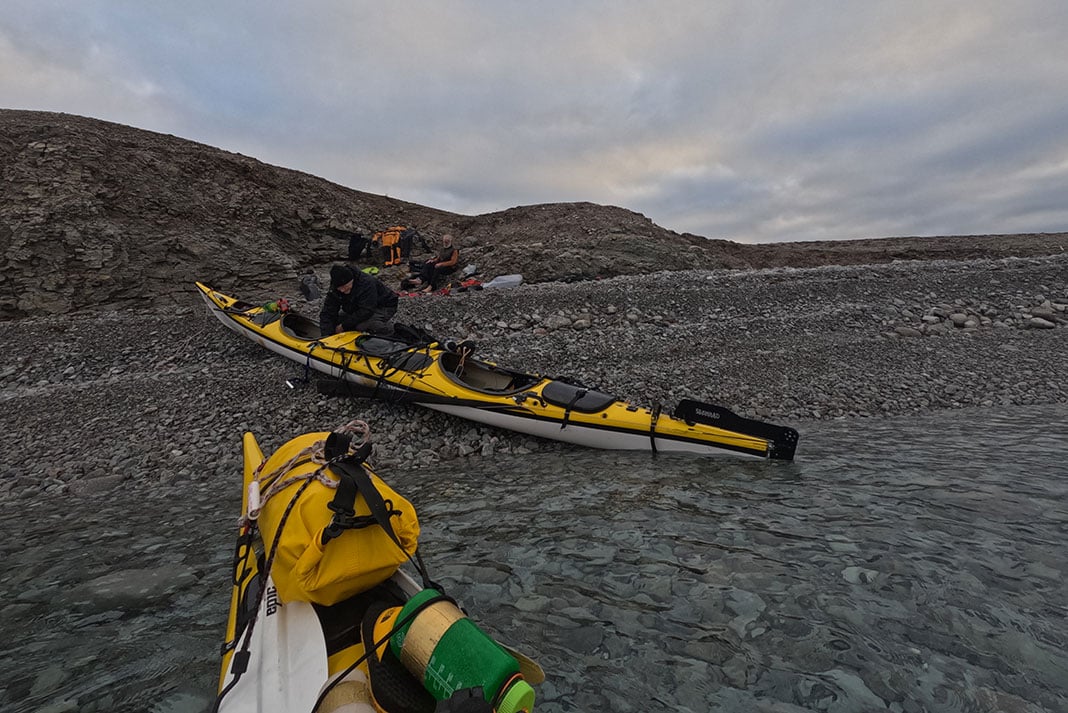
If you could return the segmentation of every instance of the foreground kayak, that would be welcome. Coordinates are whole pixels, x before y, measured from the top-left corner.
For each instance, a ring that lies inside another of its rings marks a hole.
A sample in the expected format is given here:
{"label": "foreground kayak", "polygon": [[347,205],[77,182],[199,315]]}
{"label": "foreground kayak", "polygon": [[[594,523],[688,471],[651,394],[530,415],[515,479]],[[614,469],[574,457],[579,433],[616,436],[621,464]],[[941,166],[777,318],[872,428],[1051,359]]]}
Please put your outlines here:
{"label": "foreground kayak", "polygon": [[799,436],[795,429],[740,417],[723,407],[690,400],[682,400],[671,415],[632,405],[601,392],[562,380],[514,371],[473,357],[468,345],[455,346],[424,334],[421,338],[381,337],[354,331],[322,336],[317,322],[295,312],[275,309],[275,305],[252,305],[216,291],[198,282],[197,287],[210,310],[225,326],[276,353],[345,383],[344,393],[418,405],[485,424],[535,436],[602,449],[697,453],[702,455],[731,454],[786,460],[793,459]]}
{"label": "foreground kayak", "polygon": [[[253,434],[245,433],[242,515],[233,563],[232,592],[215,710],[229,713],[262,712],[430,713],[436,710],[465,710],[463,698],[477,697],[482,710],[504,713],[531,713],[535,686],[544,680],[544,673],[534,661],[491,640],[430,582],[421,559],[413,558],[418,527],[412,506],[371,472],[345,440],[340,450],[331,440],[344,434],[310,433],[289,441],[266,460]],[[382,564],[397,560],[394,542],[401,543],[400,550],[423,579],[423,585],[399,567],[383,574]],[[345,490],[344,479],[358,472],[366,473],[364,481],[350,492],[349,509],[335,507]],[[328,508],[323,498],[334,498]]]}

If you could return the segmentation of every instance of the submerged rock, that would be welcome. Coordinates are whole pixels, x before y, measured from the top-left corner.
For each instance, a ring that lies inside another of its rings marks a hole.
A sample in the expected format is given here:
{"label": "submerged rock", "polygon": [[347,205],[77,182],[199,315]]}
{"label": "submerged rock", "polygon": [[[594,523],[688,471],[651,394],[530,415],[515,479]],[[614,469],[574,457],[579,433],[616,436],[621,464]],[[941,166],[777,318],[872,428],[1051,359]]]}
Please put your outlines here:
{"label": "submerged rock", "polygon": [[177,592],[196,583],[198,577],[192,570],[184,566],[167,565],[153,568],[135,569],[125,569],[100,576],[85,583],[82,593],[91,606],[100,609],[155,604],[168,599]]}

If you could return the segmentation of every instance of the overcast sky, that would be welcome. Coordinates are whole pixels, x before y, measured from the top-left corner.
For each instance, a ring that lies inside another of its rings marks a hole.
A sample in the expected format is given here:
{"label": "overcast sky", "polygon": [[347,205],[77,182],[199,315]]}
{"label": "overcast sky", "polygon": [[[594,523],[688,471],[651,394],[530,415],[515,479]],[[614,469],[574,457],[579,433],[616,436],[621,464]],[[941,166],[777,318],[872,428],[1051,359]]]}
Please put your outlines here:
{"label": "overcast sky", "polygon": [[310,173],[352,187],[467,215],[544,202],[587,201],[630,208],[673,230],[747,242],[1068,230],[1068,0],[908,0],[888,1],[722,0],[592,1],[534,0],[367,2],[360,0],[1,0],[0,5],[0,107],[70,112],[172,134]]}

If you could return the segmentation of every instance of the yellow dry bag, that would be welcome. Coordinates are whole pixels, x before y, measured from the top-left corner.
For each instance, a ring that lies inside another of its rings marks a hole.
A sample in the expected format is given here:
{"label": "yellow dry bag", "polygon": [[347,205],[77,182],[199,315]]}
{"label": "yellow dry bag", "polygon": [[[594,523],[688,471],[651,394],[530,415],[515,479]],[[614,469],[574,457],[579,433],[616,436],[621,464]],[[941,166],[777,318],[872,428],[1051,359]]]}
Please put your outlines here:
{"label": "yellow dry bag", "polygon": [[[322,467],[306,457],[271,479],[271,483],[292,482],[274,493],[259,513],[258,522],[264,541],[270,548],[285,517],[275,550],[271,573],[281,601],[305,601],[326,605],[334,604],[385,581],[416,552],[419,530],[418,519],[413,506],[362,463],[339,463],[323,468],[318,477],[308,478]],[[293,440],[279,448],[261,468],[262,472],[270,473],[286,464],[312,443],[326,438],[329,433],[313,433]],[[396,539],[380,525],[371,506],[384,513]],[[349,494],[349,513],[339,513],[338,494]],[[295,496],[297,500],[287,516],[286,511]],[[319,478],[339,485],[330,488]],[[353,477],[364,482],[357,489]],[[365,492],[369,494],[373,502],[369,504]]]}

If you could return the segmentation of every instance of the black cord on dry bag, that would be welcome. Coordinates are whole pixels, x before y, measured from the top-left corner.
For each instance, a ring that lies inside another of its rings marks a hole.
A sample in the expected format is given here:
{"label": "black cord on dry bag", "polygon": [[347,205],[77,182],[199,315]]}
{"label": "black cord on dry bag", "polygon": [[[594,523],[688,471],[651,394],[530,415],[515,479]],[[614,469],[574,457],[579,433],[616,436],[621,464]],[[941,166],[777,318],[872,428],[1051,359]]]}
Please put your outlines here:
{"label": "black cord on dry bag", "polygon": [[[393,509],[392,503],[384,499],[372,482],[363,462],[369,452],[369,444],[365,444],[353,455],[346,457],[351,443],[351,435],[342,433],[330,433],[324,447],[324,453],[331,463],[329,467],[339,478],[338,491],[330,507],[335,513],[331,526],[338,522],[338,530],[330,538],[336,537],[343,531],[346,518],[355,517],[355,504],[356,494],[362,494],[370,512],[370,516],[396,545],[420,574],[424,587],[441,590],[439,585],[432,581],[418,553],[408,552],[393,529],[391,517],[399,512]],[[328,540],[324,530],[324,545]]]}

